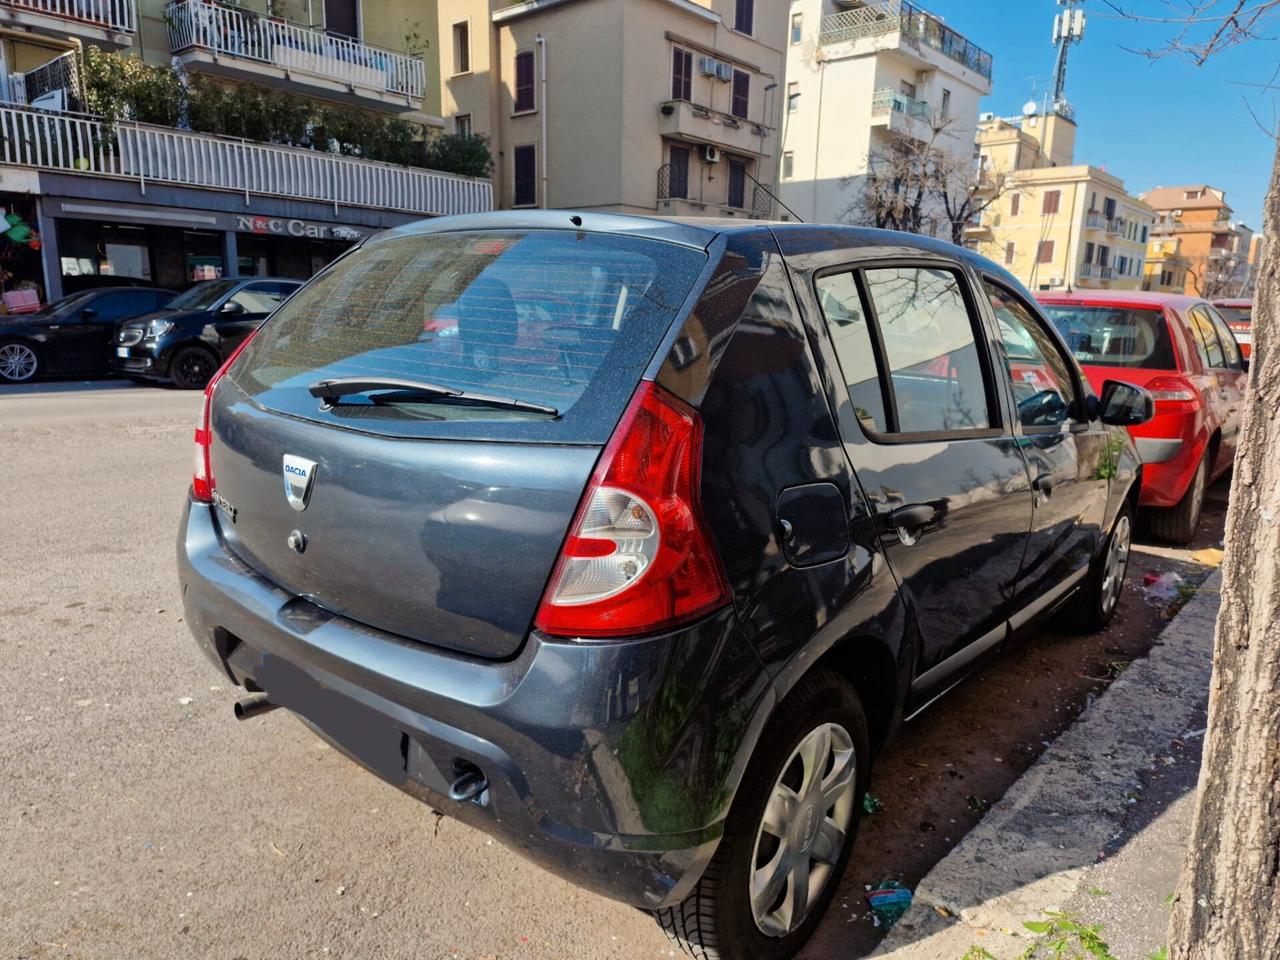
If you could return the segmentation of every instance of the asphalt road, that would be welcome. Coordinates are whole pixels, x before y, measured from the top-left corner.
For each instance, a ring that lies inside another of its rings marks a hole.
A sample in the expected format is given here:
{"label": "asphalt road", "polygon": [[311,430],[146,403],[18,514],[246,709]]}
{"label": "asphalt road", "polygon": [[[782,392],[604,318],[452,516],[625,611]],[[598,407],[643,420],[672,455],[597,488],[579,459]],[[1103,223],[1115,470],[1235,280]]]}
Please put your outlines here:
{"label": "asphalt road", "polygon": [[[351,958],[636,958],[675,955],[649,917],[554,878],[477,832],[435,814],[330,751],[284,710],[237,724],[230,686],[197,652],[181,619],[173,557],[178,512],[190,475],[191,439],[198,394],[99,382],[0,390],[0,655],[7,684],[0,698],[0,958]],[[994,758],[991,729],[962,722],[980,712],[963,694],[907,736],[881,782],[899,806],[874,819],[902,818],[925,867],[942,851],[924,847],[908,803],[935,803],[950,846],[967,828],[964,794],[981,790],[949,778],[988,775],[987,794],[996,796],[1026,762]],[[836,906],[806,957],[856,957],[872,932],[859,902],[863,875],[852,867]],[[1046,657],[1096,658],[1088,649],[1056,646],[1019,654],[976,681],[969,696],[981,704],[993,689],[1024,689],[1055,669]],[[1013,742],[1035,744],[1070,718],[1047,704],[1007,733]],[[951,737],[956,757],[977,755],[987,773],[951,770]],[[904,850],[895,827],[881,841],[895,858]],[[926,788],[923,767],[937,765],[937,787]]]}

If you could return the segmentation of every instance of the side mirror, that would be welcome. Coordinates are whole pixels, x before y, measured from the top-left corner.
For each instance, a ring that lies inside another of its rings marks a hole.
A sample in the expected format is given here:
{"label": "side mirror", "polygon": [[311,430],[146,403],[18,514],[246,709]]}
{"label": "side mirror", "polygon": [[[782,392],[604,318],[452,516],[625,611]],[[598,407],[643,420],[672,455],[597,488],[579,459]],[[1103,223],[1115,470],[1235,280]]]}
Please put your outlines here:
{"label": "side mirror", "polygon": [[223,304],[220,309],[220,313],[228,315],[236,315],[245,313],[246,311],[243,305],[238,302],[233,300],[229,300]]}
{"label": "side mirror", "polygon": [[1144,424],[1153,418],[1155,411],[1153,398],[1147,390],[1122,381],[1106,380],[1103,385],[1102,393],[1099,403],[1101,420],[1104,424],[1128,427]]}

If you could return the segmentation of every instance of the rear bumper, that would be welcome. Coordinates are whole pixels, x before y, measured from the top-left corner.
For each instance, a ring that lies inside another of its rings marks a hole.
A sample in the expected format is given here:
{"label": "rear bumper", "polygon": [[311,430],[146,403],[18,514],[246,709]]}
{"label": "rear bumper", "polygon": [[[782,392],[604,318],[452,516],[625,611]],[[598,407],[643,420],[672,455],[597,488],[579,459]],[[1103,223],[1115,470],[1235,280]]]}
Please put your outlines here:
{"label": "rear bumper", "polygon": [[1198,444],[1180,439],[1135,438],[1139,453],[1144,463],[1139,502],[1140,506],[1165,508],[1177,505],[1190,485],[1206,445],[1202,442]]}
{"label": "rear bumper", "polygon": [[[392,636],[329,613],[261,577],[224,548],[214,508],[188,501],[178,541],[178,564],[186,621],[203,652],[234,681],[290,708],[356,761],[435,808],[496,837],[544,867],[574,882],[635,906],[652,909],[681,901],[694,885],[717,847],[730,801],[772,701],[772,686],[728,609],[676,634],[604,645],[556,642],[533,633],[513,660],[502,662],[477,660]],[[447,796],[457,759],[479,766],[490,786],[478,799],[458,802]]]}

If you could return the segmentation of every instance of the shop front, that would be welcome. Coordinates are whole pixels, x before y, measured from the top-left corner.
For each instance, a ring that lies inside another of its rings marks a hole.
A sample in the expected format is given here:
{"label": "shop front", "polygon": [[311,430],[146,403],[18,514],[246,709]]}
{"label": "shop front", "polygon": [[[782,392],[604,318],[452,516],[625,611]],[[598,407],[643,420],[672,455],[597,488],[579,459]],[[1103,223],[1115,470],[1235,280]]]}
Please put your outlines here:
{"label": "shop front", "polygon": [[[136,202],[137,189],[130,183],[42,174],[43,196],[25,198],[38,225],[39,249],[25,254],[41,287],[42,299],[49,300],[83,289],[108,285],[145,285],[181,290],[203,280],[237,276],[273,276],[307,279],[368,235],[418,218],[387,211],[257,197],[246,203],[243,194],[150,185],[144,203]],[[58,192],[58,186],[76,187],[78,196]]]}

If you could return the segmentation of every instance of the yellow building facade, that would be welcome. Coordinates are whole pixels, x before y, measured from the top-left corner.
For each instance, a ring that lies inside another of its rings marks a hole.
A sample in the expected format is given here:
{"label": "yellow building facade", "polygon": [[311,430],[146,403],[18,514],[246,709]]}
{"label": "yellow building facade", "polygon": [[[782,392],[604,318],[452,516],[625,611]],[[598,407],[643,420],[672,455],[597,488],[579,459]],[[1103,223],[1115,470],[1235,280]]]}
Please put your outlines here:
{"label": "yellow building facade", "polygon": [[1012,118],[984,117],[978,127],[977,144],[980,164],[993,181],[1001,184],[999,195],[967,231],[967,242],[980,252],[1005,266],[1032,291],[1087,289],[1139,290],[1146,268],[1146,251],[1155,215],[1149,206],[1127,193],[1123,181],[1098,167],[1073,163],[1076,125],[1069,117],[1051,112]]}

